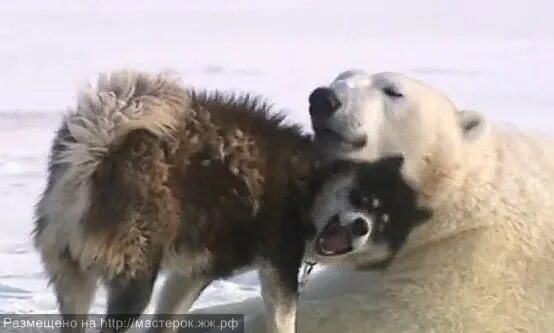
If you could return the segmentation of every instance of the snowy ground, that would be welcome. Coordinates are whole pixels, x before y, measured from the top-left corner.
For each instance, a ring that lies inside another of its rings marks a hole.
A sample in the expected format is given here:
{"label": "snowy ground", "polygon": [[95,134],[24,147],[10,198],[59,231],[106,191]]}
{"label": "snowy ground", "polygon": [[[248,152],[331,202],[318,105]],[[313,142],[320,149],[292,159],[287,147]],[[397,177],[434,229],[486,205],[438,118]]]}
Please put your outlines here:
{"label": "snowy ground", "polygon": [[[425,0],[377,1],[307,1],[293,0],[267,1],[246,0],[176,1],[86,0],[59,1],[0,0],[0,226],[0,313],[43,313],[56,311],[54,298],[42,274],[39,260],[31,245],[29,235],[32,228],[32,208],[45,181],[46,159],[50,141],[63,109],[70,104],[78,84],[99,71],[121,67],[148,69],[171,69],[184,73],[187,81],[199,87],[256,91],[264,94],[279,106],[285,108],[294,122],[307,123],[307,97],[311,89],[330,80],[340,71],[353,67],[374,71],[394,70],[404,72],[431,83],[449,94],[459,107],[478,109],[497,121],[509,121],[525,127],[554,133],[554,23],[550,16],[554,9],[552,1],[462,1],[450,2]],[[215,282],[202,296],[196,306],[204,306],[246,298],[258,292],[257,281],[252,273],[231,280]],[[104,294],[100,294],[94,304],[94,311],[103,311]]]}

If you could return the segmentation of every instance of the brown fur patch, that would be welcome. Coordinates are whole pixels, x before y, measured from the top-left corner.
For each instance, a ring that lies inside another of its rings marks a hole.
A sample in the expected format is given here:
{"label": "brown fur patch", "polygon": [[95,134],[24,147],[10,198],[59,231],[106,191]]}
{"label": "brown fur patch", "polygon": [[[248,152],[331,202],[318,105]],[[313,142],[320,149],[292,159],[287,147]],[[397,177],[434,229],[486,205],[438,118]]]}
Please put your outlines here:
{"label": "brown fur patch", "polygon": [[130,133],[103,159],[93,177],[90,211],[85,221],[86,248],[90,248],[94,254],[92,261],[107,270],[108,274],[133,276],[150,270],[160,263],[162,252],[171,251],[203,254],[207,249],[213,260],[211,267],[199,267],[196,273],[216,278],[232,274],[234,270],[253,263],[257,256],[281,266],[299,266],[305,240],[311,231],[311,226],[306,217],[309,209],[316,156],[309,138],[302,135],[296,127],[282,125],[283,116],[270,113],[269,106],[250,96],[232,97],[217,93],[212,95],[191,93],[191,108],[173,133],[167,136],[156,136],[144,130],[137,130]]}
{"label": "brown fur patch", "polygon": [[124,141],[105,158],[93,176],[93,187],[90,210],[86,220],[84,232],[90,237],[85,241],[84,253],[94,253],[95,257],[90,259],[102,267],[107,267],[110,274],[127,274],[133,277],[137,271],[149,271],[153,265],[153,260],[159,260],[166,244],[176,234],[180,213],[180,207],[167,184],[170,166],[165,162],[165,153],[159,145],[160,140],[153,135],[143,130],[137,130],[129,134]]}

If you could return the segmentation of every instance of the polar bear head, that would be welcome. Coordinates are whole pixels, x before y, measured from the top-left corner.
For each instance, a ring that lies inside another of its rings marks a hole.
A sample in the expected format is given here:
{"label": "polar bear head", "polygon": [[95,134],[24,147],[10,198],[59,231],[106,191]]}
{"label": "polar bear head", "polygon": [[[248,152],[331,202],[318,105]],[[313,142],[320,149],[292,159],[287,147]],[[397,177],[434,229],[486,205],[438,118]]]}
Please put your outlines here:
{"label": "polar bear head", "polygon": [[458,111],[444,94],[424,83],[398,73],[384,72],[370,75],[358,70],[342,72],[329,86],[316,88],[309,96],[310,114],[316,144],[328,158],[344,158],[369,161],[380,157],[401,153],[409,160],[422,157],[432,152],[442,151],[448,153],[458,151],[459,145],[479,139],[486,131],[486,122],[479,113],[471,111]]}
{"label": "polar bear head", "polygon": [[418,203],[418,193],[405,182],[400,170],[403,163],[403,157],[395,156],[380,159],[374,162],[367,162],[339,160],[330,164],[326,173],[324,185],[316,197],[312,211],[312,220],[317,229],[312,251],[317,262],[336,264],[353,264],[357,267],[370,268],[383,268],[388,265],[407,240],[412,230],[432,217],[432,209]]}

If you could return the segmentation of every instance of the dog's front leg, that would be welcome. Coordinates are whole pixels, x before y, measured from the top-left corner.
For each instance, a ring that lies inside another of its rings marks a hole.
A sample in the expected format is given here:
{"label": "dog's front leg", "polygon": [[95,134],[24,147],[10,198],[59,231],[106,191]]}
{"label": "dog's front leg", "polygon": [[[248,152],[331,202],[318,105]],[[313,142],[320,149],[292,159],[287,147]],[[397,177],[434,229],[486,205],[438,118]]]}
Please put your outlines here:
{"label": "dog's front leg", "polygon": [[298,282],[297,277],[298,269],[287,269],[270,266],[259,269],[259,274],[261,285],[262,295],[266,308],[268,316],[267,320],[268,333],[296,333],[296,315]]}

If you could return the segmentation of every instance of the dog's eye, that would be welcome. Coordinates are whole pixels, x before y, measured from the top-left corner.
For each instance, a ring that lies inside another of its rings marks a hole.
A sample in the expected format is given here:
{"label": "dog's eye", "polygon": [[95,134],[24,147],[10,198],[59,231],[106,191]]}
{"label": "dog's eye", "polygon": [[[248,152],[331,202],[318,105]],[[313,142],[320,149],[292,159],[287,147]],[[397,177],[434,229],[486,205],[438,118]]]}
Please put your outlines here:
{"label": "dog's eye", "polygon": [[399,92],[397,88],[393,86],[386,86],[382,88],[383,93],[388,96],[394,98],[399,98],[403,97],[403,94]]}

